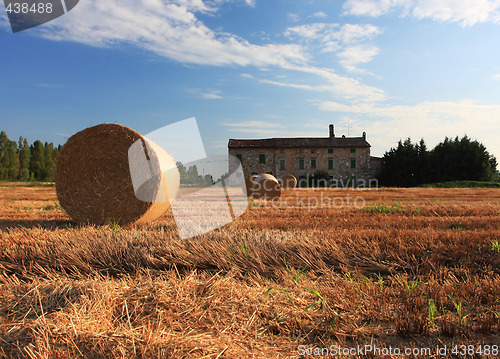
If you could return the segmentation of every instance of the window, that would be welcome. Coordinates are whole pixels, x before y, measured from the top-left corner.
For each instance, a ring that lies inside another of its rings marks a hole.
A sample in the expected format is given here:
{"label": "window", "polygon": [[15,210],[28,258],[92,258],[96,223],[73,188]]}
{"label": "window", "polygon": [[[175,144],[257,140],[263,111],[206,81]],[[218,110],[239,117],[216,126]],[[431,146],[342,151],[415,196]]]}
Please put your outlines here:
{"label": "window", "polygon": [[351,148],[350,151],[350,153],[356,153],[356,149],[355,148]]}
{"label": "window", "polygon": [[259,154],[259,163],[266,163],[266,155],[264,154]]}
{"label": "window", "polygon": [[334,169],[334,160],[332,159],[328,159],[328,169],[330,170]]}
{"label": "window", "polygon": [[299,159],[299,169],[304,169],[304,159]]}
{"label": "window", "polygon": [[311,159],[311,168],[316,168],[316,159]]}
{"label": "window", "polygon": [[242,154],[236,154],[236,158],[242,163]]}
{"label": "window", "polygon": [[286,168],[286,160],[284,159],[280,159],[280,170],[285,170]]}
{"label": "window", "polygon": [[333,153],[333,148],[329,148],[331,149],[328,149],[328,153],[331,154]]}
{"label": "window", "polygon": [[356,168],[356,161],[357,160],[353,159],[351,161],[351,167],[352,169]]}

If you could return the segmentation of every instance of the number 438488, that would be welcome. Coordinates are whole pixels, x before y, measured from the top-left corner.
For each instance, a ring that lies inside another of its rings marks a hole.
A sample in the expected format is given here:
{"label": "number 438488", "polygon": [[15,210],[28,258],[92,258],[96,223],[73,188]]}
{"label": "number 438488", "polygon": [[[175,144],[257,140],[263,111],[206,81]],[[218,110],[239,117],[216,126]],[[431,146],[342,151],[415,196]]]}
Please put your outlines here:
{"label": "number 438488", "polygon": [[53,10],[52,3],[35,3],[31,5],[27,3],[9,3],[6,9],[7,13],[23,14],[34,13],[41,14],[45,13],[50,14]]}

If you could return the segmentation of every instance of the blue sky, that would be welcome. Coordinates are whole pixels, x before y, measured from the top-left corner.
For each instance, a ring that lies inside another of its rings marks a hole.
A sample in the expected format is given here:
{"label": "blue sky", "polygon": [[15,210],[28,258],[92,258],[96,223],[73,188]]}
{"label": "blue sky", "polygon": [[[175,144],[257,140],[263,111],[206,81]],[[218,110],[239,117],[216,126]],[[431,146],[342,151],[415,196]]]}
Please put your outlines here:
{"label": "blue sky", "polygon": [[81,0],[74,9],[56,20],[32,29],[12,34],[5,10],[0,4],[0,126],[12,140],[25,135],[30,142],[37,139],[62,143],[72,134],[86,127],[105,122],[120,123],[145,134],[170,123],[193,117],[197,118],[208,154],[226,153],[228,139],[300,136],[327,136],[329,122],[335,125],[337,135],[359,136],[366,131],[374,155],[380,156],[400,139],[410,137],[416,141],[423,137],[431,148],[442,139],[466,134],[484,143],[492,154],[500,158],[500,0],[147,0]]}

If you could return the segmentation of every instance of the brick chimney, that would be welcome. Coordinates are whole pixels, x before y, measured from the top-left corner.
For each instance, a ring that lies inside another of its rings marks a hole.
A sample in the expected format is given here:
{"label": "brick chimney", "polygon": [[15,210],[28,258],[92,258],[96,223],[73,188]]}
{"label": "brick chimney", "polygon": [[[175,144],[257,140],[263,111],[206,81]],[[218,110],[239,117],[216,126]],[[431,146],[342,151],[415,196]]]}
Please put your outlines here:
{"label": "brick chimney", "polygon": [[329,137],[331,138],[335,137],[334,130],[334,126],[335,125],[331,124],[329,126]]}

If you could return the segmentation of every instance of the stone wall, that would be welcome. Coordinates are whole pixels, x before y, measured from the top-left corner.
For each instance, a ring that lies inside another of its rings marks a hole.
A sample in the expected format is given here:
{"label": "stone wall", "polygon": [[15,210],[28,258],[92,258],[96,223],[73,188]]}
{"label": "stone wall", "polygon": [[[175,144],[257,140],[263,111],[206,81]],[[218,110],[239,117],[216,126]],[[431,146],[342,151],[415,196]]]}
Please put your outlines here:
{"label": "stone wall", "polygon": [[[290,173],[298,178],[310,176],[316,171],[321,169],[327,171],[331,179],[342,180],[354,179],[367,181],[372,178],[372,171],[370,167],[370,147],[362,147],[354,148],[355,152],[351,152],[351,148],[337,147],[332,149],[334,153],[329,153],[327,148],[229,148],[229,154],[235,156],[239,153],[242,157],[242,163],[245,177],[249,177],[254,174],[265,173],[269,173],[279,178]],[[260,155],[265,155],[265,163],[260,163],[259,158]],[[299,160],[303,160],[304,164],[304,169],[299,168]],[[329,169],[329,160],[333,160],[333,169]],[[351,168],[351,161],[355,160],[355,168]],[[313,167],[312,159],[316,161],[316,167]],[[284,159],[285,169],[280,165]]]}

